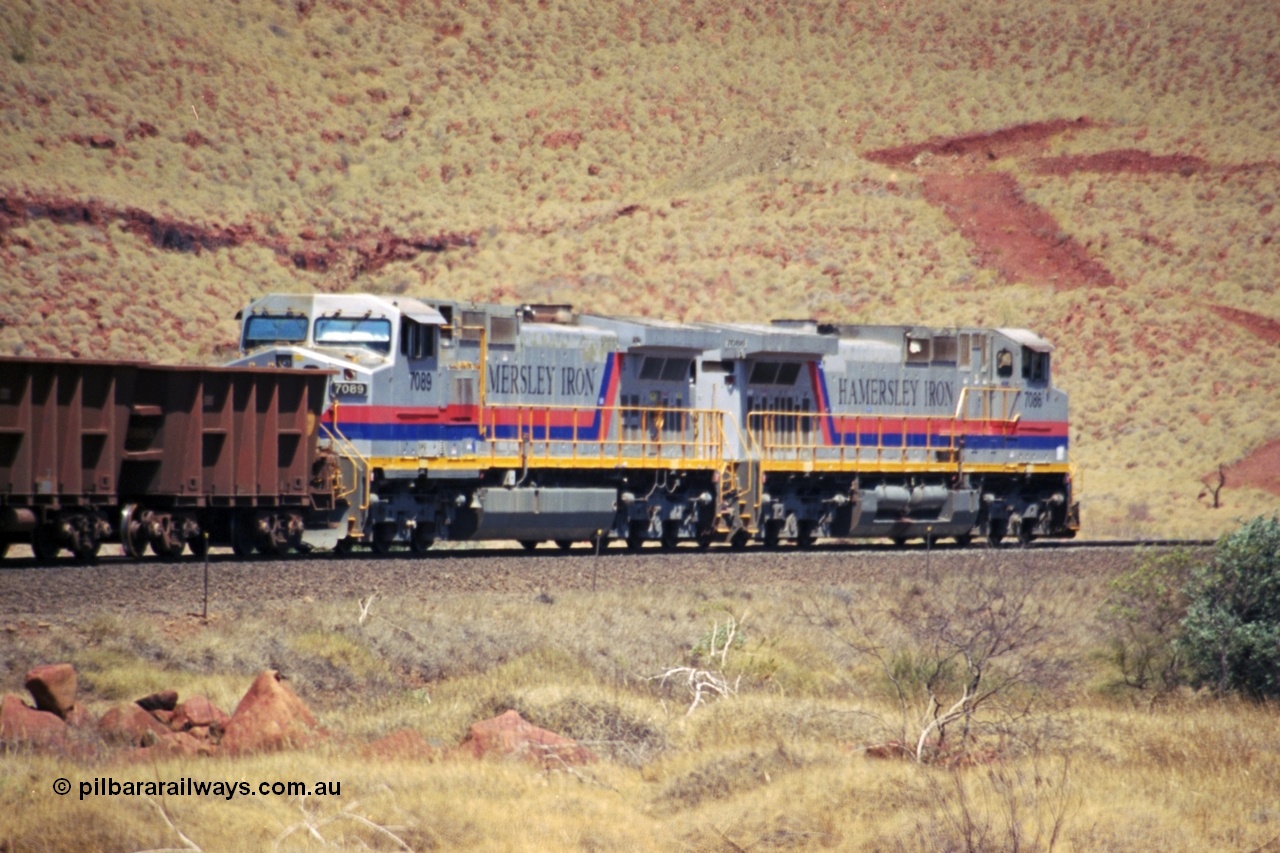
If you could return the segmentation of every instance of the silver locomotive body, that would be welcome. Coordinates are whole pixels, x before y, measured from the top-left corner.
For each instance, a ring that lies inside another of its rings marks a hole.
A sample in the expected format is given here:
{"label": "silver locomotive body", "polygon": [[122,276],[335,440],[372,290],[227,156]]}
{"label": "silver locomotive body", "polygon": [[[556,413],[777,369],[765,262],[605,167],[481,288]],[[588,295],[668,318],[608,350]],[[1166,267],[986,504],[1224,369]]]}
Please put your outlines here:
{"label": "silver locomotive body", "polygon": [[438,539],[504,539],[527,544],[623,538],[634,549],[653,539],[663,544],[794,540],[803,546],[818,537],[953,538],[1071,536],[1078,526],[1067,453],[1067,397],[1050,383],[1050,345],[1028,331],[983,329],[936,330],[902,326],[830,326],[807,322],[760,324],[691,324],[574,314],[567,306],[506,306],[366,295],[275,295],[256,301],[243,312],[241,364],[333,371],[328,404],[319,426],[321,438],[342,460],[349,513],[337,545],[364,543],[383,551],[400,542],[422,550]]}

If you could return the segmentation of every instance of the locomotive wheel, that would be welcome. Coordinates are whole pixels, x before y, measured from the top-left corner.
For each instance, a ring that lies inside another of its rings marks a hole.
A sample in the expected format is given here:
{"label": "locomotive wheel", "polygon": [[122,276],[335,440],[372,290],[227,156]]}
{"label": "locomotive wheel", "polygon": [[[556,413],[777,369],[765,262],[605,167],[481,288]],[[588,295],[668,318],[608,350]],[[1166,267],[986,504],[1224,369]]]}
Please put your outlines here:
{"label": "locomotive wheel", "polygon": [[990,521],[988,529],[987,538],[988,544],[992,547],[999,547],[1003,540],[1007,530],[1007,520],[1000,519]]}
{"label": "locomotive wheel", "polygon": [[763,544],[766,549],[776,549],[779,545],[780,540],[781,522],[777,520],[770,520],[765,522],[763,533]]}
{"label": "locomotive wheel", "polygon": [[900,548],[904,548],[907,542],[907,537],[896,536],[892,537],[892,541],[895,547]]}
{"label": "locomotive wheel", "polygon": [[661,542],[661,547],[663,551],[670,552],[676,550],[679,543],[679,522],[667,520],[663,524]]}
{"label": "locomotive wheel", "polygon": [[395,524],[381,523],[375,525],[373,531],[370,544],[372,551],[378,555],[386,555],[390,553],[394,541],[395,533]]}
{"label": "locomotive wheel", "polygon": [[39,563],[50,563],[56,559],[61,549],[56,525],[45,524],[38,527],[32,534],[31,546],[35,560]]}
{"label": "locomotive wheel", "polygon": [[740,551],[745,549],[752,535],[744,528],[739,528],[732,533],[729,540],[730,548],[735,551]]}
{"label": "locomotive wheel", "polygon": [[573,540],[558,539],[554,542],[561,551],[568,551],[572,548],[574,544]]}
{"label": "locomotive wheel", "polygon": [[336,542],[333,549],[334,553],[340,555],[348,555],[352,553],[357,540],[352,537],[344,537]]}
{"label": "locomotive wheel", "polygon": [[601,533],[600,535],[591,537],[590,543],[594,552],[601,553],[607,550],[611,542],[611,536],[607,533]]}
{"label": "locomotive wheel", "polygon": [[971,533],[967,533],[953,537],[956,544],[960,547],[967,547],[971,544],[973,537]]}
{"label": "locomotive wheel", "polygon": [[639,552],[642,548],[647,537],[648,526],[646,522],[640,521],[632,521],[628,529],[628,534],[626,540],[627,549],[632,552]]}
{"label": "locomotive wheel", "polygon": [[712,533],[708,532],[699,534],[696,539],[696,543],[699,550],[705,550],[709,549],[712,543],[713,539]]}
{"label": "locomotive wheel", "polygon": [[810,549],[815,543],[816,537],[813,531],[814,526],[812,522],[807,521],[803,521],[799,523],[796,541],[797,548],[802,549]]}
{"label": "locomotive wheel", "polygon": [[428,528],[420,526],[415,528],[411,537],[410,545],[412,553],[420,555],[424,554],[431,548],[434,543],[434,537]]}
{"label": "locomotive wheel", "polygon": [[524,550],[532,552],[537,548],[540,543],[540,540],[519,540],[520,544],[524,549]]}
{"label": "locomotive wheel", "polygon": [[1017,531],[1017,540],[1019,547],[1025,548],[1029,547],[1034,539],[1033,527],[1020,523]]}

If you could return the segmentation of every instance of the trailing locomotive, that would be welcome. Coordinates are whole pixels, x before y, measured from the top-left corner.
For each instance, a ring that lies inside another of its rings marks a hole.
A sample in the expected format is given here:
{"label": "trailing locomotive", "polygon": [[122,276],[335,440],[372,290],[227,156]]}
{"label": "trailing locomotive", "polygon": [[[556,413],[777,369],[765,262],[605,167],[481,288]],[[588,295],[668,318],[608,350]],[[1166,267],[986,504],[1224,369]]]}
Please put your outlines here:
{"label": "trailing locomotive", "polygon": [[367,546],[380,553],[402,544],[420,553],[439,540],[518,540],[526,546],[620,539],[635,550],[651,540],[671,549],[682,542],[808,546],[818,537],[989,540],[1072,537],[1080,526],[1068,455],[1068,396],[1052,384],[1050,344],[1026,330],[827,325],[798,320],[769,324],[683,323],[577,314],[564,305],[491,305],[400,296],[268,295],[241,311],[241,356],[224,368],[160,367],[133,363],[0,359],[0,546],[29,541],[41,560],[65,550],[91,560],[103,541],[116,541],[133,557],[149,548],[164,558],[223,544],[240,553]]}

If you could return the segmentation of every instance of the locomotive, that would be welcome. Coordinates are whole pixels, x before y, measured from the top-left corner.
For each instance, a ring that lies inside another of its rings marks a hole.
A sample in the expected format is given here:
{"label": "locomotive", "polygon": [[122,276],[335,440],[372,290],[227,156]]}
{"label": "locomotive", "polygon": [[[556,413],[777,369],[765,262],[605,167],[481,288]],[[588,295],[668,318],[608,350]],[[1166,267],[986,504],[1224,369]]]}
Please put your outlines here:
{"label": "locomotive", "polygon": [[953,539],[958,542],[1073,536],[1080,526],[1068,452],[1068,395],[1052,384],[1050,343],[1026,330],[837,325],[804,321],[689,323],[577,314],[567,305],[499,305],[365,295],[271,295],[243,310],[240,366],[334,371],[320,434],[362,473],[360,511],[349,513],[340,548],[361,542],[383,552],[399,542],[421,552],[438,539],[518,540],[526,546],[620,539],[635,550],[651,539],[670,549],[683,541],[809,545],[817,538]]}
{"label": "locomotive", "polygon": [[[116,539],[135,557],[148,547],[166,557],[223,543],[241,553],[366,546],[381,554],[401,545],[422,553],[438,540],[516,540],[531,549],[548,542],[676,546],[683,542],[809,546],[818,538],[952,539],[958,543],[1074,536],[1080,525],[1068,449],[1068,397],[1052,383],[1050,343],[1027,330],[826,324],[803,319],[756,323],[689,323],[577,313],[568,305],[505,305],[360,294],[275,295],[254,301],[240,313],[240,356],[224,368],[197,368],[161,401],[131,399],[122,386],[162,394],[156,382],[114,379],[115,428],[84,431],[110,405],[76,403],[83,391],[42,391],[0,378],[0,543],[29,537],[41,558],[64,548],[91,557],[100,541]],[[42,394],[72,399],[74,414],[59,421],[55,450],[41,449],[32,399]],[[104,364],[95,369],[104,375],[163,369]],[[40,466],[56,457],[65,474],[55,483]],[[73,369],[36,362],[25,373]],[[11,359],[4,376],[23,374]],[[97,387],[81,375],[76,387]]]}

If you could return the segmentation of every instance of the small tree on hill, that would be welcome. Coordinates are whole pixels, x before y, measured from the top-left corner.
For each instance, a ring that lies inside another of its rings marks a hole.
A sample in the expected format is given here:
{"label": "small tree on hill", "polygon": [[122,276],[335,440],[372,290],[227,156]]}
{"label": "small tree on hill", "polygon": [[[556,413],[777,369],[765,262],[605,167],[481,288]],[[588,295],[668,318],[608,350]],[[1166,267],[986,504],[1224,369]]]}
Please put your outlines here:
{"label": "small tree on hill", "polygon": [[1256,699],[1280,697],[1280,519],[1257,517],[1218,541],[1214,561],[1194,572],[1188,587],[1189,608],[1182,625],[1187,661],[1196,684],[1212,686],[1218,693],[1242,692]]}

